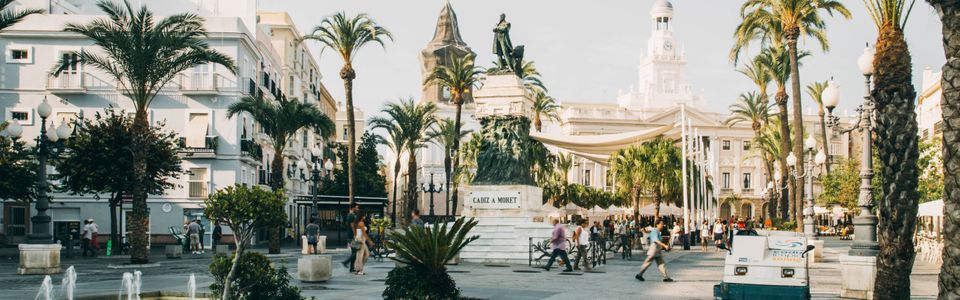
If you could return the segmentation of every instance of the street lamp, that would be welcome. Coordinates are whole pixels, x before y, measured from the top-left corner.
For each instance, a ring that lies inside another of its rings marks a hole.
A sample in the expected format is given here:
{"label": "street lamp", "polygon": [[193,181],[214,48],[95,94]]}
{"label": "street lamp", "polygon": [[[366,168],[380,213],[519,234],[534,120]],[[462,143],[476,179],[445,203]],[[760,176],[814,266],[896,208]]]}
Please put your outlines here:
{"label": "street lamp", "polygon": [[443,184],[435,185],[434,180],[434,173],[431,172],[430,176],[430,180],[429,184],[425,185],[421,182],[421,191],[425,192],[430,194],[430,205],[429,214],[431,218],[435,215],[434,212],[434,193],[438,193],[443,191]]}
{"label": "street lamp", "polygon": [[873,194],[872,183],[873,173],[871,132],[873,128],[874,107],[875,103],[870,95],[871,83],[871,77],[874,71],[873,61],[874,55],[874,49],[868,46],[857,60],[858,66],[865,79],[865,94],[863,103],[857,109],[859,116],[857,123],[847,129],[840,126],[839,117],[833,116],[833,109],[839,104],[840,98],[839,86],[830,80],[828,87],[824,90],[823,101],[828,110],[829,114],[827,125],[843,134],[856,130],[861,131],[861,165],[860,176],[861,180],[859,196],[857,204],[861,212],[853,219],[854,229],[854,240],[848,253],[852,256],[876,256],[879,252],[879,247],[876,237],[877,216],[872,213],[873,201]]}
{"label": "street lamp", "polygon": [[313,161],[311,173],[311,180],[313,184],[312,191],[312,199],[311,218],[316,218],[318,214],[318,200],[317,198],[319,190],[319,186],[322,173],[322,169],[319,162],[320,160],[321,151],[316,147],[311,148],[311,153],[313,156]]}
{"label": "street lamp", "polygon": [[799,173],[797,166],[798,158],[791,152],[787,158],[787,163],[789,167],[793,169],[792,174],[797,179],[804,178],[805,182],[805,198],[803,211],[804,235],[808,238],[814,238],[814,229],[813,218],[814,212],[812,191],[813,193],[813,186],[812,182],[813,178],[812,169],[814,161],[818,165],[822,165],[826,159],[821,147],[818,151],[815,158],[812,151],[816,146],[816,139],[811,135],[803,142],[808,154],[804,166],[803,174]]}
{"label": "street lamp", "polygon": [[[45,97],[42,103],[37,106],[37,113],[41,117],[40,130],[40,135],[36,137],[36,154],[38,162],[38,172],[36,208],[37,214],[31,218],[31,232],[27,239],[28,244],[53,244],[53,238],[51,234],[51,218],[47,213],[50,203],[50,198],[47,193],[49,183],[47,179],[47,159],[51,156],[57,156],[62,150],[63,144],[56,141],[65,140],[71,136],[71,130],[66,126],[66,121],[62,121],[59,127],[54,128],[51,120],[51,130],[47,129],[46,121],[52,115],[52,108]],[[6,132],[13,138],[19,138],[23,132],[23,128],[16,122],[10,122]]]}

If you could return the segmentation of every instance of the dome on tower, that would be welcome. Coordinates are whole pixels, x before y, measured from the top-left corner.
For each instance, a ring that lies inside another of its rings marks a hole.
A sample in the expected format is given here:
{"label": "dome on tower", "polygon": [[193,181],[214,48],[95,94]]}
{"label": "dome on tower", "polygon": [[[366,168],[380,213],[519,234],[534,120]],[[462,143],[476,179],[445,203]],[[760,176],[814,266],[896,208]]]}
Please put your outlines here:
{"label": "dome on tower", "polygon": [[673,5],[667,0],[659,0],[655,2],[653,6],[654,9],[660,8],[673,9]]}
{"label": "dome on tower", "polygon": [[651,11],[651,15],[655,17],[663,17],[661,16],[671,17],[674,9],[672,3],[667,0],[658,0],[654,2]]}

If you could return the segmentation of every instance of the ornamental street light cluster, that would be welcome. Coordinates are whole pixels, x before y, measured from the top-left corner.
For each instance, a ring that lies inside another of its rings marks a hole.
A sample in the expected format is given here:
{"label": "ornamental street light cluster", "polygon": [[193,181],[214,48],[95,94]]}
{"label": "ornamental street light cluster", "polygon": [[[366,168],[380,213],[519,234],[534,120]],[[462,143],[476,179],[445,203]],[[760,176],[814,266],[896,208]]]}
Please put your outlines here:
{"label": "ornamental street light cluster", "polygon": [[422,192],[430,194],[430,201],[429,214],[431,218],[435,216],[434,209],[434,194],[438,193],[443,191],[443,184],[438,184],[438,185],[434,183],[434,176],[435,174],[431,172],[430,176],[430,180],[428,184],[421,183],[420,188]]}
{"label": "ornamental street light cluster", "polygon": [[804,187],[805,191],[804,207],[803,209],[804,235],[809,238],[815,238],[814,224],[813,215],[814,217],[813,190],[813,162],[818,166],[823,165],[826,160],[826,156],[823,151],[822,147],[817,150],[817,154],[814,156],[813,151],[817,144],[816,139],[811,134],[805,139],[804,144],[807,154],[806,160],[802,174],[797,167],[798,158],[791,152],[787,158],[787,164],[792,170],[792,175],[797,179],[804,178],[806,183]]}
{"label": "ornamental street light cluster", "polygon": [[879,252],[876,229],[878,218],[872,213],[873,201],[873,192],[872,185],[873,171],[872,152],[873,148],[871,134],[873,127],[874,109],[875,105],[873,99],[870,95],[871,83],[871,77],[874,71],[873,59],[874,55],[874,49],[868,46],[858,60],[858,66],[865,78],[865,92],[864,101],[857,109],[859,116],[858,122],[849,128],[844,128],[840,126],[839,117],[833,116],[833,109],[839,104],[840,98],[839,86],[831,80],[823,95],[823,103],[827,107],[829,114],[828,126],[842,133],[846,133],[856,130],[860,130],[862,139],[861,168],[860,174],[861,182],[859,196],[857,204],[861,212],[853,219],[854,229],[854,240],[849,251],[850,256],[876,256]]}
{"label": "ornamental street light cluster", "polygon": [[[35,138],[36,144],[35,152],[38,162],[38,171],[36,208],[38,213],[31,218],[31,232],[26,239],[29,244],[50,244],[54,243],[51,233],[51,223],[52,219],[48,214],[50,203],[50,197],[47,193],[49,185],[47,175],[47,158],[59,156],[64,150],[62,141],[71,137],[72,133],[67,121],[62,120],[59,127],[54,128],[51,120],[51,129],[47,130],[47,119],[52,115],[52,108],[45,97],[43,101],[37,108],[37,113],[41,118],[40,135]],[[9,136],[15,139],[21,137],[23,129],[18,122],[10,122],[6,130]],[[81,124],[78,119],[75,125]],[[82,113],[78,116],[82,120]]]}

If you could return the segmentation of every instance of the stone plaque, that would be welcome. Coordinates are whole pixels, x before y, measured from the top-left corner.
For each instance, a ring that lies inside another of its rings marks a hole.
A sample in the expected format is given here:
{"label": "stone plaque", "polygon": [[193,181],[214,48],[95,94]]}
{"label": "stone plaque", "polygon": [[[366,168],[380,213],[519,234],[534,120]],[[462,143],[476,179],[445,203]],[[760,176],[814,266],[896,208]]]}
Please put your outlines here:
{"label": "stone plaque", "polygon": [[468,193],[467,202],[473,209],[517,209],[521,208],[521,192],[517,191],[473,191]]}

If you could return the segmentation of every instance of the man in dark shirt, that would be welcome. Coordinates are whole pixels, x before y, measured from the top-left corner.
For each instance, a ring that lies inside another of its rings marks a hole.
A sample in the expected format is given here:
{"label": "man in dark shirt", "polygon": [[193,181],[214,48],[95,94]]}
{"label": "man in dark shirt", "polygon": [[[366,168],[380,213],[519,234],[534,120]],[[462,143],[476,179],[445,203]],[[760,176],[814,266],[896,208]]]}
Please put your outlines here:
{"label": "man in dark shirt", "polygon": [[418,226],[422,228],[423,228],[425,224],[423,220],[420,217],[420,213],[418,209],[415,209],[411,211],[410,216],[411,219],[409,225],[412,226]]}
{"label": "man in dark shirt", "polygon": [[212,248],[215,252],[216,251],[216,247],[220,244],[220,240],[222,237],[222,228],[219,222],[220,221],[215,221],[213,230],[212,235]]}
{"label": "man in dark shirt", "polygon": [[[354,221],[356,218],[356,214],[359,209],[359,205],[354,204],[349,208],[349,212],[344,221],[349,225],[350,230],[348,234],[348,241],[352,241],[354,240],[353,236],[357,229],[354,226]],[[354,267],[354,263],[356,259],[356,250],[351,247],[349,242],[348,242],[347,247],[351,249],[351,254],[348,259],[341,263],[345,268],[349,267],[350,272],[353,272]]]}

